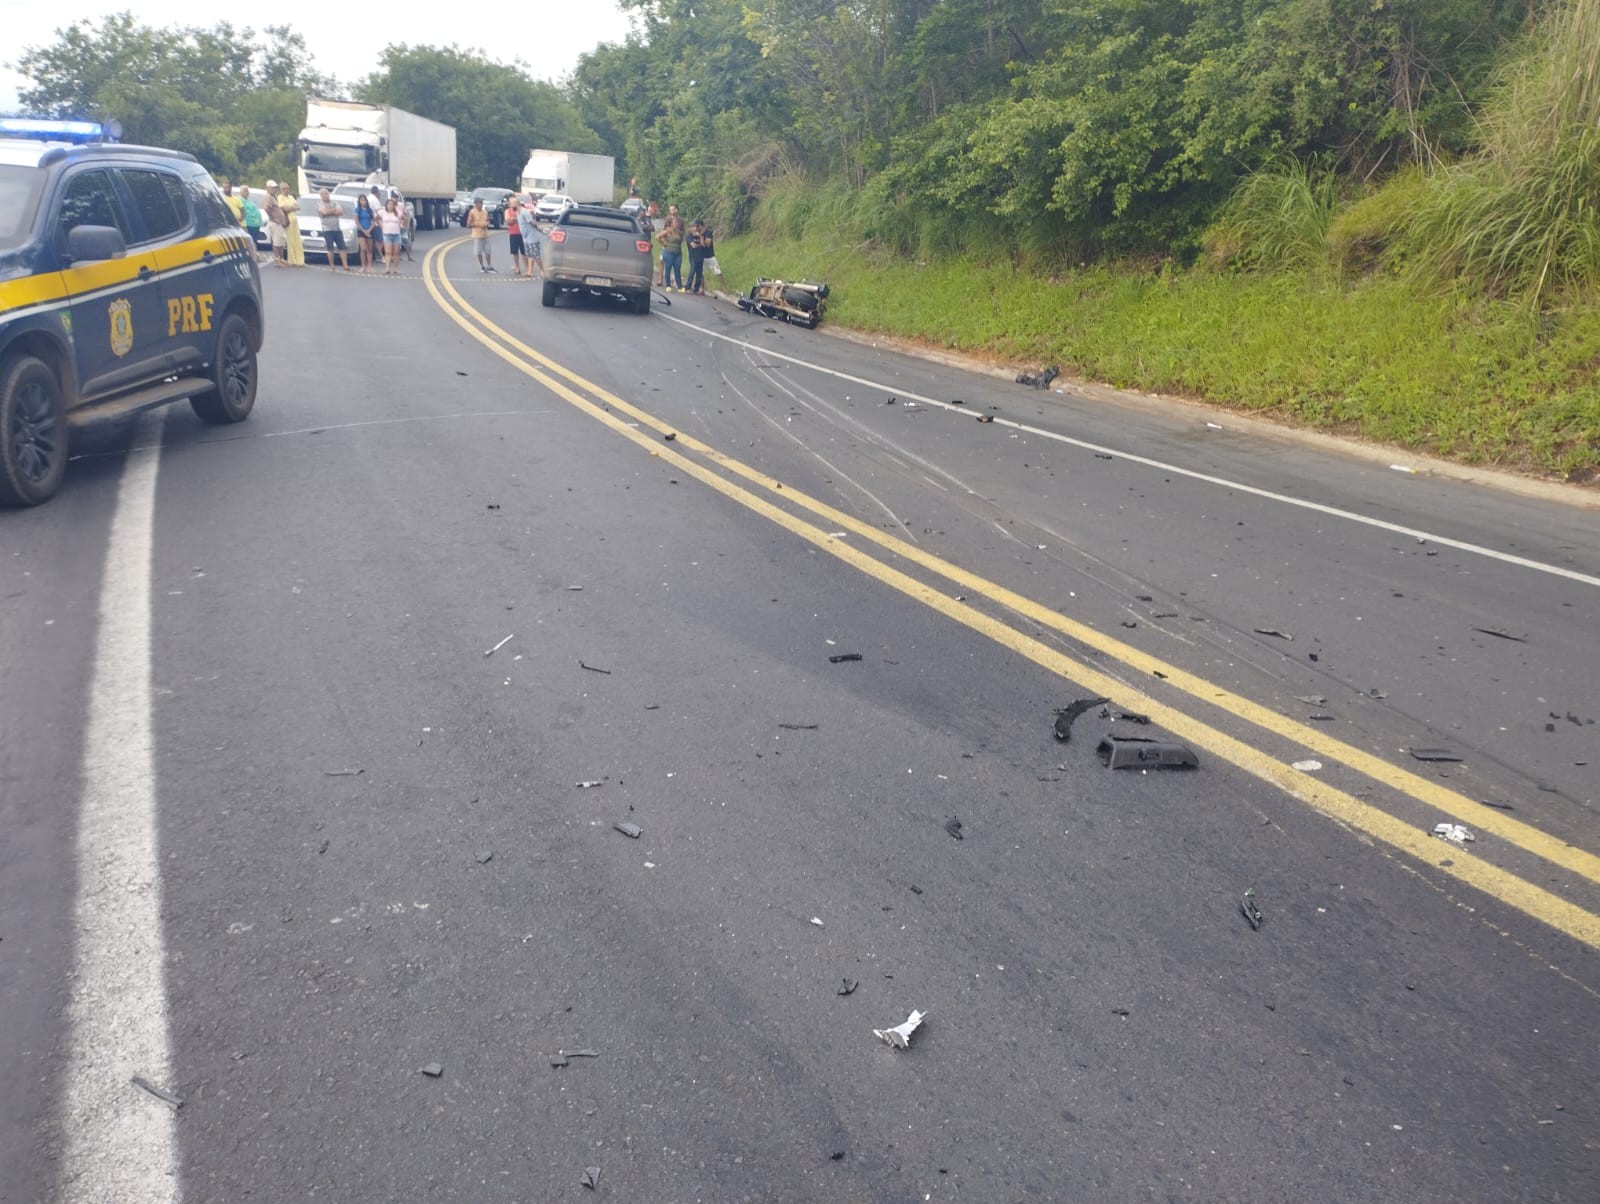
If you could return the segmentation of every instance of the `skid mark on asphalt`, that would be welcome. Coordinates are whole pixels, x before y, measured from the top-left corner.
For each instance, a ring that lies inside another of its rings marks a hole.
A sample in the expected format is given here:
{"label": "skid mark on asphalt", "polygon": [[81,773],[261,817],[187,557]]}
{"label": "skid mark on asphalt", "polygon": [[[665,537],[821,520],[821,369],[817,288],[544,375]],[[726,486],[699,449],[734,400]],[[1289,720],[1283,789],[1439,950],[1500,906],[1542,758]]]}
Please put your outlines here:
{"label": "skid mark on asphalt", "polygon": [[[876,580],[1090,692],[1124,698],[1128,689],[1121,678],[1053,647],[828,533],[831,528],[849,531],[916,566],[1110,658],[1145,682],[1159,676],[1165,688],[1295,745],[1316,752],[1458,822],[1467,822],[1593,883],[1600,883],[1600,857],[1565,843],[1540,830],[1174,666],[866,524],[696,440],[679,434],[671,446],[659,441],[672,427],[516,339],[466,302],[437,265],[445,247],[430,253],[425,266],[434,300],[474,339],[582,412],[709,487]],[[1164,702],[1141,695],[1136,707],[1164,729],[1436,872],[1465,883],[1599,951],[1600,916],[1477,856],[1439,857],[1440,844],[1428,829],[1396,816]],[[794,514],[790,508],[806,511],[824,520],[819,527]],[[739,478],[772,495],[760,496],[732,478]]]}
{"label": "skid mark on asphalt", "polygon": [[171,1090],[172,1060],[167,1018],[166,965],[155,813],[155,776],[152,720],[150,579],[161,410],[139,422],[152,450],[128,453],[109,535],[91,683],[77,834],[74,967],[68,1006],[68,1048],[62,1125],[65,1153],[60,1198],[69,1202],[137,1201],[154,1204],[179,1200],[173,1113],[166,1104],[132,1085],[134,1075]]}

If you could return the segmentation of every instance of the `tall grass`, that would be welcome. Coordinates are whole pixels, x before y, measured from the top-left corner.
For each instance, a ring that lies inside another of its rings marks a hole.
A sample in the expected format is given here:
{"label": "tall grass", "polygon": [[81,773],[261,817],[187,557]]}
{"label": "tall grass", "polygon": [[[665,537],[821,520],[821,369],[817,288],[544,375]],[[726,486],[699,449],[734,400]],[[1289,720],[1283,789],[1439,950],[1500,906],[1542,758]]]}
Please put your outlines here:
{"label": "tall grass", "polygon": [[1249,174],[1240,183],[1204,236],[1203,247],[1214,262],[1241,263],[1256,267],[1306,269],[1327,264],[1327,235],[1340,203],[1339,181],[1334,174],[1290,157],[1283,157]]}
{"label": "tall grass", "polygon": [[1600,0],[1556,0],[1507,65],[1481,120],[1482,151],[1472,159],[1444,170],[1415,206],[1407,241],[1418,270],[1435,281],[1459,278],[1481,285],[1493,294],[1518,297],[1536,309],[1567,288],[1591,289],[1600,284],[1600,25]]}

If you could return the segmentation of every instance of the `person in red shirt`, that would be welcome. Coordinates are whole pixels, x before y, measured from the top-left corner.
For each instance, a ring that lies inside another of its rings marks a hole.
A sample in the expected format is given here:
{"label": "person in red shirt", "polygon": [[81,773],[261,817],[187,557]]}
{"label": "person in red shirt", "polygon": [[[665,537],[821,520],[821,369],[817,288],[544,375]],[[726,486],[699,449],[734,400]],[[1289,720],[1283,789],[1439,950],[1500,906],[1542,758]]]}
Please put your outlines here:
{"label": "person in red shirt", "polygon": [[525,241],[519,224],[521,211],[520,198],[516,193],[507,198],[503,216],[503,223],[509,234],[510,252],[514,275],[522,275],[525,271]]}

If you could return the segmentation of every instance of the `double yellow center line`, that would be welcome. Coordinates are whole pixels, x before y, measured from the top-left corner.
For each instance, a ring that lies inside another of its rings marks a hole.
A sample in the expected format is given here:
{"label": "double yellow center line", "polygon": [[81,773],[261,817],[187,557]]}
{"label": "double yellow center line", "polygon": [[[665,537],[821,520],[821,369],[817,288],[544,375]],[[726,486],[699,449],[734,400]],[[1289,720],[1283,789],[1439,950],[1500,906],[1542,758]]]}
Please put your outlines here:
{"label": "double yellow center line", "polygon": [[[586,379],[512,336],[467,302],[442,270],[443,254],[465,240],[453,240],[429,250],[422,272],[431,297],[460,327],[496,355],[585,414],[731,500],[878,581],[1095,695],[1127,696],[1127,683],[1027,634],[827,533],[842,529],[953,585],[961,594],[986,599],[1120,663],[1136,673],[1161,676],[1169,688],[1357,772],[1436,811],[1452,821],[1466,823],[1599,886],[1600,858],[1461,794],[1205,680],[843,513],[679,431],[670,445],[659,437],[677,429]],[[1177,737],[1232,764],[1373,839],[1477,889],[1600,951],[1600,916],[1476,856],[1451,848],[1449,857],[1431,832],[1332,786],[1175,707],[1141,696],[1137,708]],[[808,521],[795,512],[812,514],[821,524]]]}

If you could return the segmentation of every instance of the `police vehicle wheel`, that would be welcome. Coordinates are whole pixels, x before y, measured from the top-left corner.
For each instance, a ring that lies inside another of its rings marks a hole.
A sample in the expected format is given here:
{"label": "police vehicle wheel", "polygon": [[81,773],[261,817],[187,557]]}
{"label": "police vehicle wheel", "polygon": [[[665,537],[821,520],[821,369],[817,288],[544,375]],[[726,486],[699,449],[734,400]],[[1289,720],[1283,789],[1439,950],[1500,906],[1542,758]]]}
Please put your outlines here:
{"label": "police vehicle wheel", "polygon": [[243,421],[252,410],[256,395],[258,379],[256,349],[248,324],[243,317],[235,313],[227,316],[220,327],[212,372],[212,387],[204,393],[191,398],[190,404],[196,415],[208,423],[223,424]]}
{"label": "police vehicle wheel", "polygon": [[29,506],[43,503],[55,494],[63,478],[68,450],[68,433],[64,403],[59,385],[49,366],[35,357],[21,356],[4,365],[0,373],[0,505]]}

